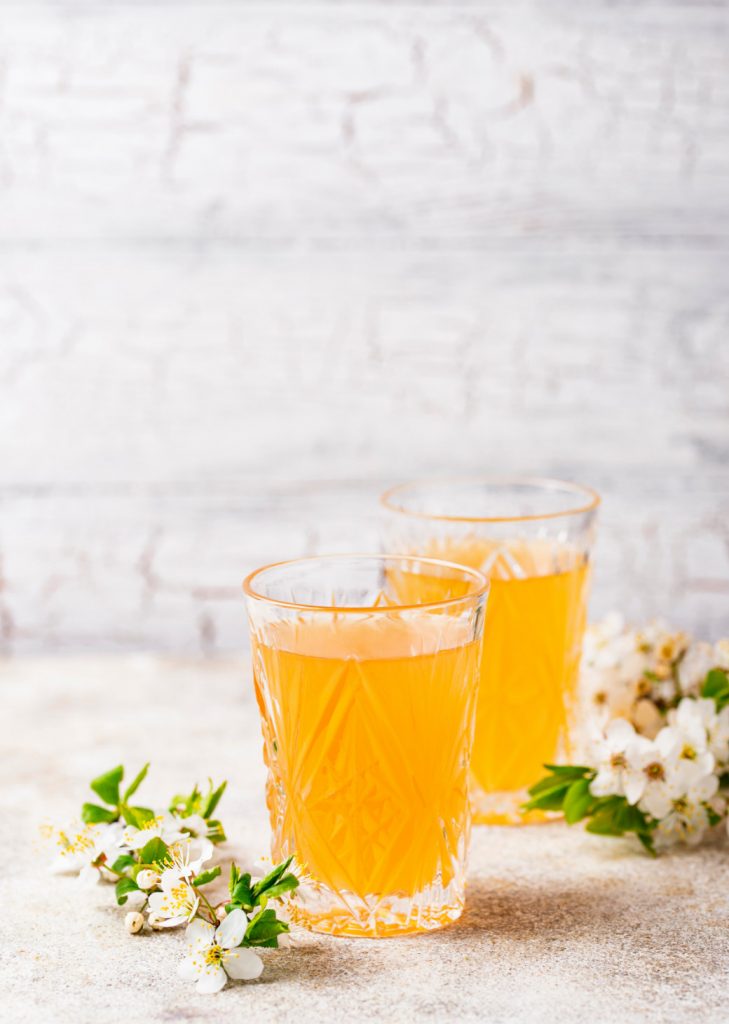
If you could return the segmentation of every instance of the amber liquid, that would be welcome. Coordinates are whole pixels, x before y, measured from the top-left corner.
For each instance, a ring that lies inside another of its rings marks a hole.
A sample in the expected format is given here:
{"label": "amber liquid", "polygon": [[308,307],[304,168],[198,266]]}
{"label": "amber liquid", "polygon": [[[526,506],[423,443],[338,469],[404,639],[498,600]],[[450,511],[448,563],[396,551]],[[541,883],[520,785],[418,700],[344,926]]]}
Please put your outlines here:
{"label": "amber liquid", "polygon": [[[448,888],[462,855],[470,820],[468,805],[468,762],[472,743],[480,642],[464,642],[463,625],[441,616],[428,623],[408,624],[381,616],[359,621],[343,616],[329,625],[279,623],[262,642],[254,638],[254,678],[262,719],[269,776],[267,795],[277,860],[294,853],[304,873],[342,896],[342,906],[350,897],[392,894],[410,898],[434,885]],[[303,922],[332,932],[353,933],[344,908],[339,926],[334,908],[328,921]]]}
{"label": "amber liquid", "polygon": [[[499,556],[494,558],[495,542],[477,538],[430,543],[422,553],[481,569],[490,577],[491,585],[486,612],[474,746],[471,763],[474,822],[504,824],[526,820],[518,810],[526,789],[544,775],[544,765],[570,756],[570,715],[574,703],[582,637],[585,624],[588,575],[586,561],[573,550],[538,541],[498,544]],[[410,574],[400,582],[434,601],[442,584],[438,580]]]}

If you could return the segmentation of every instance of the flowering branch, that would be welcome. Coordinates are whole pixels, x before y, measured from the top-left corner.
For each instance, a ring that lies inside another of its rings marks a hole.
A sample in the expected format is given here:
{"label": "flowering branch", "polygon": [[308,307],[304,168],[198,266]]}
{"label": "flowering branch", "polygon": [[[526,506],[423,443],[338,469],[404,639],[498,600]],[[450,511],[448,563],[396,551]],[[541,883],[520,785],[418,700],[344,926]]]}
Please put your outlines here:
{"label": "flowering branch", "polygon": [[[684,634],[670,634],[655,625],[638,634],[612,622],[593,628],[585,646],[585,665],[582,675],[582,696],[591,695],[593,706],[583,707],[582,718],[600,717],[598,732],[588,745],[587,765],[545,766],[548,774],[531,788],[524,810],[562,811],[568,824],[585,821],[587,830],[596,834],[621,836],[632,832],[650,854],[675,842],[698,843],[710,827],[726,819],[729,790],[729,644],[725,640],[714,646],[693,642]],[[621,716],[613,718],[606,709],[615,710],[618,705]]]}
{"label": "flowering branch", "polygon": [[221,821],[213,816],[226,789],[225,782],[215,788],[211,780],[205,793],[195,786],[189,794],[174,795],[166,812],[159,812],[131,802],[150,768],[147,763],[123,791],[124,768],[120,765],[93,780],[89,785],[101,803],[83,803],[80,822],[69,828],[44,830],[55,841],[58,855],[51,869],[60,873],[77,873],[85,880],[114,883],[117,905],[126,907],[125,927],[130,934],[139,934],[144,928],[165,929],[186,925],[187,953],[179,969],[180,976],[194,980],[199,992],[218,992],[230,979],[249,980],[260,976],[264,963],[252,947],[278,947],[280,937],[289,931],[289,925],[268,905],[298,887],[298,879],[290,872],[291,858],[273,868],[267,876],[256,881],[232,864],[228,897],[215,904],[204,889],[221,875],[221,866],[210,864],[214,848],[227,838]]}

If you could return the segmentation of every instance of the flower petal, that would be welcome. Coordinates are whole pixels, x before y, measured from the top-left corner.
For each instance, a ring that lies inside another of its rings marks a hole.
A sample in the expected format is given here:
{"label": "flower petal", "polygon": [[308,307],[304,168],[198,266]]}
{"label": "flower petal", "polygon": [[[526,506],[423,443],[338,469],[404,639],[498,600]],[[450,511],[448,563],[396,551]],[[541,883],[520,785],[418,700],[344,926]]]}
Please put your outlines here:
{"label": "flower petal", "polygon": [[199,972],[192,957],[187,956],[179,963],[177,971],[179,977],[186,980],[195,981],[199,978]]}
{"label": "flower petal", "polygon": [[224,967],[229,977],[238,980],[252,980],[258,978],[264,970],[263,960],[249,948],[239,947],[226,954],[224,961]]}
{"label": "flower petal", "polygon": [[679,758],[683,745],[683,738],[680,733],[675,727],[667,726],[660,730],[655,738],[654,742],[660,754],[664,760],[673,760]]}
{"label": "flower petal", "polygon": [[164,891],[168,891],[178,884],[179,880],[183,876],[181,871],[174,867],[163,869],[160,878],[160,885]]}
{"label": "flower petal", "polygon": [[618,775],[609,769],[605,769],[600,771],[588,787],[593,796],[599,797],[616,794],[621,794],[622,789]]}
{"label": "flower petal", "polygon": [[207,969],[200,975],[196,985],[197,992],[211,994],[220,991],[225,985],[227,981],[227,976],[225,970],[220,966]]}
{"label": "flower petal", "polygon": [[241,909],[236,909],[231,912],[219,926],[216,932],[216,940],[224,949],[230,949],[239,946],[245,934],[248,924],[247,918]]}
{"label": "flower petal", "polygon": [[206,820],[200,815],[193,814],[179,820],[179,827],[189,830],[196,835],[203,837],[207,835],[208,828]]}
{"label": "flower petal", "polygon": [[210,944],[215,930],[213,925],[199,918],[192,921],[188,926],[185,933],[185,937],[189,945],[193,947],[203,944]]}
{"label": "flower petal", "polygon": [[636,804],[642,795],[645,788],[646,779],[643,773],[630,771],[625,773],[624,778],[624,790],[626,798],[630,804]]}
{"label": "flower petal", "polygon": [[125,834],[125,840],[128,846],[132,849],[140,849],[144,847],[148,841],[159,836],[159,828],[151,828],[149,829],[142,829],[137,831],[133,834]]}
{"label": "flower petal", "polygon": [[624,719],[618,718],[611,722],[606,731],[606,737],[610,742],[611,749],[618,749],[622,744],[626,744],[635,738],[635,731],[632,725]]}
{"label": "flower petal", "polygon": [[164,919],[158,919],[156,923],[156,927],[161,928],[174,928],[182,925],[188,923],[188,917],[183,915],[184,916],[177,916]]}
{"label": "flower petal", "polygon": [[672,807],[672,803],[664,788],[657,785],[648,786],[640,802],[640,807],[654,818],[659,819],[663,818],[668,815]]}
{"label": "flower petal", "polygon": [[148,907],[151,912],[158,914],[164,914],[163,905],[167,905],[167,895],[162,892],[156,892],[149,895],[149,900]]}

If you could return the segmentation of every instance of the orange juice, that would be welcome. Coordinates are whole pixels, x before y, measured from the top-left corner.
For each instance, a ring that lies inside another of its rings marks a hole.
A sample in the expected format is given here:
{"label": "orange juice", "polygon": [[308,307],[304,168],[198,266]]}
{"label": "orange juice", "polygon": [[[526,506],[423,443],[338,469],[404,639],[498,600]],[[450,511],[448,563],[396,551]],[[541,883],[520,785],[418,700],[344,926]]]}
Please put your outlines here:
{"label": "orange juice", "polygon": [[[255,688],[263,723],[264,755],[269,769],[267,800],[274,837],[273,858],[295,855],[304,874],[339,894],[343,909],[351,893],[375,907],[380,897],[411,899],[434,885],[447,889],[460,865],[469,829],[468,762],[471,747],[480,645],[454,616],[434,614],[425,622],[412,623],[380,614],[369,617],[334,617],[332,622],[281,621],[252,638]],[[323,921],[307,913],[305,923],[321,930],[348,933],[330,906]],[[290,906],[296,919],[296,898]]]}
{"label": "orange juice", "polygon": [[[492,579],[486,614],[474,746],[471,763],[474,821],[481,823],[508,823],[522,821],[518,808],[526,789],[544,774],[543,765],[569,756],[570,715],[574,702],[582,638],[585,622],[588,573],[586,561],[573,549],[545,541],[495,542],[486,538],[473,537],[427,543],[422,553],[479,569]],[[426,588],[428,599],[434,601],[439,581],[410,574],[400,586]]]}

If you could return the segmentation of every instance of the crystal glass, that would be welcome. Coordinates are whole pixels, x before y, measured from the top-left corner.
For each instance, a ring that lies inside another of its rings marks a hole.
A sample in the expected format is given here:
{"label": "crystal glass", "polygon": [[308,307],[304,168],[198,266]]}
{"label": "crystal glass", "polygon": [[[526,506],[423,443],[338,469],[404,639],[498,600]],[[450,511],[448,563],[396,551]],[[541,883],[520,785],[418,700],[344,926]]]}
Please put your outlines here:
{"label": "crystal glass", "polygon": [[[262,721],[273,857],[277,860],[293,855],[301,883],[287,907],[292,920],[316,931],[355,936],[388,936],[438,928],[458,918],[463,908],[465,861],[470,828],[468,777],[488,580],[478,571],[434,559],[336,555],[275,564],[252,573],[244,583],[251,633],[254,685]],[[437,583],[437,598],[428,596],[433,580]]]}
{"label": "crystal glass", "polygon": [[570,758],[575,695],[588,592],[590,560],[599,496],[588,488],[555,480],[531,478],[449,479],[400,485],[383,494],[385,549],[442,558],[482,570],[492,581],[485,627],[471,782],[475,823],[509,824],[528,820],[519,810],[528,789],[543,773],[543,765]]}

